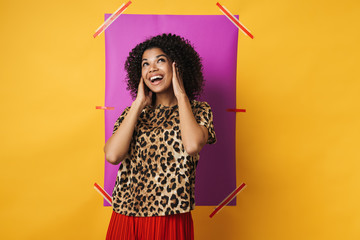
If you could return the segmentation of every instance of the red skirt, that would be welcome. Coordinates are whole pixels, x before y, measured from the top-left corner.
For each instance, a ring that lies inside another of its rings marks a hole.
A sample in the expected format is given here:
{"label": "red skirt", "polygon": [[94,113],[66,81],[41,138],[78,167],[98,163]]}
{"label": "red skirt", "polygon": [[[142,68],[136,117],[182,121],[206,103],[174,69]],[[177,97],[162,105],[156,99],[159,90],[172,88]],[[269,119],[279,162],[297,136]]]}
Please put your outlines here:
{"label": "red skirt", "polygon": [[113,211],[110,221],[107,233],[106,240],[194,240],[194,232],[191,212],[166,216],[140,217],[134,217],[122,215]]}

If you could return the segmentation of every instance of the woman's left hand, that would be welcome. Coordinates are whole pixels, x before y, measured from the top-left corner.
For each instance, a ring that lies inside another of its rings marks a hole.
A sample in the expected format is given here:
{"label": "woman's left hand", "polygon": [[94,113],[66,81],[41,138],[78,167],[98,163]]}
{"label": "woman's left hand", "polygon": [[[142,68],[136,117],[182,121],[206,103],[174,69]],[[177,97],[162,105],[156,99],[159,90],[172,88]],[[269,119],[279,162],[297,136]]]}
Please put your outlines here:
{"label": "woman's left hand", "polygon": [[172,69],[173,73],[172,82],[174,93],[176,98],[178,98],[182,96],[186,95],[186,92],[184,88],[183,81],[181,78],[175,63],[174,61],[172,64]]}

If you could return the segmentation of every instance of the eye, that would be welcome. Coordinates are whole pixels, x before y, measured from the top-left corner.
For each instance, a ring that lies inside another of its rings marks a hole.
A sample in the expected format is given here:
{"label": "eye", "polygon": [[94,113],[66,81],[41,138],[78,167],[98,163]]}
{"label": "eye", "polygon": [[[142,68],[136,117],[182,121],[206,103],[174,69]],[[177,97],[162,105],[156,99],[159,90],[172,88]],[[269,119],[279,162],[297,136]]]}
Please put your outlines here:
{"label": "eye", "polygon": [[163,58],[161,58],[157,60],[159,61],[157,62],[165,62],[167,61]]}
{"label": "eye", "polygon": [[150,64],[146,63],[148,62],[144,62],[142,65],[142,67],[144,67]]}

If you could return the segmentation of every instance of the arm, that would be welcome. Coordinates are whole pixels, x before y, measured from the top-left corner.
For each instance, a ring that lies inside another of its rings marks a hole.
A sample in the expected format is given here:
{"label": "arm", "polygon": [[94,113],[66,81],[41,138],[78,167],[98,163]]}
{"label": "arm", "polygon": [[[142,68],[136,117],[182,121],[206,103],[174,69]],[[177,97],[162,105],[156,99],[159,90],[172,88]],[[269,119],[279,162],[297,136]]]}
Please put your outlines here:
{"label": "arm", "polygon": [[115,165],[120,163],[126,156],[128,152],[135,127],[137,123],[139,117],[142,111],[145,106],[151,103],[152,92],[145,94],[143,81],[141,78],[139,85],[138,94],[136,100],[132,104],[130,109],[128,113],[114,134],[109,138],[104,147],[105,157],[108,162]]}
{"label": "arm", "polygon": [[203,147],[206,143],[208,138],[208,131],[206,127],[199,125],[195,119],[190,103],[186,95],[182,95],[184,96],[179,96],[178,101],[179,111],[180,123],[180,127],[182,139],[183,144],[187,153],[193,155],[199,153]]}
{"label": "arm", "polygon": [[200,151],[206,143],[208,138],[208,131],[206,127],[198,124],[195,118],[188,98],[184,89],[182,79],[180,78],[176,68],[175,67],[175,62],[172,66],[173,72],[173,83],[174,93],[176,97],[178,102],[180,122],[180,128],[182,139],[183,144],[187,153],[193,155],[199,153]]}
{"label": "arm", "polygon": [[108,162],[115,165],[120,163],[124,159],[128,152],[133,133],[138,119],[143,108],[140,105],[133,102],[129,111],[129,112],[115,133],[109,138],[104,147],[105,157]]}

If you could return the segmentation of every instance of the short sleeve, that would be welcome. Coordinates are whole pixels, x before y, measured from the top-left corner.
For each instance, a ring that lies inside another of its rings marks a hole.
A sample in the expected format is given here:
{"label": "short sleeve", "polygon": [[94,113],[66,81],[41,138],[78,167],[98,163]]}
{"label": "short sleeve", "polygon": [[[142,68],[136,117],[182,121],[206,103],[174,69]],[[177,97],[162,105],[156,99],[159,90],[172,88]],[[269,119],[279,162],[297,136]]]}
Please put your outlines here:
{"label": "short sleeve", "polygon": [[213,120],[213,114],[211,108],[207,102],[201,102],[195,101],[194,104],[193,110],[195,118],[198,124],[201,125],[205,126],[208,130],[209,135],[208,137],[207,144],[212,144],[216,143],[216,137],[214,129]]}
{"label": "short sleeve", "polygon": [[114,125],[113,131],[113,135],[119,127],[122,122],[128,113],[130,108],[131,107],[129,107],[125,108],[125,109],[121,115],[117,120]]}

